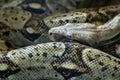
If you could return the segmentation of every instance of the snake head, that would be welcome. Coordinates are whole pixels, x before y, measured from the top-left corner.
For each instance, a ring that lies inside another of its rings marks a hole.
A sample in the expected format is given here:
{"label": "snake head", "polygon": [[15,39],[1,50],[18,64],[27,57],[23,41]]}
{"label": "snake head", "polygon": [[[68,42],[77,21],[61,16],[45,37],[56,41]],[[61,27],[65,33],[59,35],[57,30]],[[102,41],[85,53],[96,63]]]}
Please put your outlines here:
{"label": "snake head", "polygon": [[0,56],[0,78],[3,78],[4,79],[8,77],[13,74],[15,74],[20,71],[20,69],[17,65],[13,64],[13,62],[8,59],[8,58],[4,56]]}
{"label": "snake head", "polygon": [[[70,40],[71,35],[67,29],[65,28],[67,27],[61,26],[59,27],[51,28],[48,33],[49,37],[52,41],[65,41],[65,42],[69,40]],[[68,23],[67,25],[69,25]]]}

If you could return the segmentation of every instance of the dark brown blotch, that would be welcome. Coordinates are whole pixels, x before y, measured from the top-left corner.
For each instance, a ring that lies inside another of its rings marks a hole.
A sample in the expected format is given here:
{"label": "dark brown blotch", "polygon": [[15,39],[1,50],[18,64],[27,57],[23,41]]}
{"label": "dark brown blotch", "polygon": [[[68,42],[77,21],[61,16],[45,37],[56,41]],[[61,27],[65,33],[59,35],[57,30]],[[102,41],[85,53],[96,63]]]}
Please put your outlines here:
{"label": "dark brown blotch", "polygon": [[33,57],[32,53],[29,53],[28,55],[31,59]]}
{"label": "dark brown blotch", "polygon": [[47,57],[48,54],[45,52],[43,52],[42,56],[45,57]]}
{"label": "dark brown blotch", "polygon": [[94,59],[89,55],[87,55],[89,61],[93,61]]}
{"label": "dark brown blotch", "polygon": [[115,71],[119,70],[119,68],[115,66],[114,68],[113,66],[114,70]]}
{"label": "dark brown blotch", "polygon": [[25,57],[20,58],[23,60],[25,60]]}
{"label": "dark brown blotch", "polygon": [[21,17],[21,18],[24,22],[26,19],[22,16]]}
{"label": "dark brown blotch", "polygon": [[95,78],[95,80],[102,80],[100,79],[102,78],[99,77]]}
{"label": "dark brown blotch", "polygon": [[119,61],[115,59],[114,58],[114,62],[118,63],[119,65],[120,63],[120,61]]}
{"label": "dark brown blotch", "polygon": [[40,56],[39,52],[38,54],[37,52],[36,56]]}
{"label": "dark brown blotch", "polygon": [[54,23],[51,19],[50,22],[51,23],[53,24]]}
{"label": "dark brown blotch", "polygon": [[5,18],[4,20],[7,21],[9,20]]}
{"label": "dark brown blotch", "polygon": [[102,61],[98,62],[100,64],[98,65],[104,66],[104,62],[100,62]]}
{"label": "dark brown blotch", "polygon": [[115,77],[115,73],[112,73],[112,77]]}
{"label": "dark brown blotch", "polygon": [[110,59],[111,60],[113,59],[108,55],[106,57]]}
{"label": "dark brown blotch", "polygon": [[59,20],[60,25],[61,24],[65,22],[63,20]]}
{"label": "dark brown blotch", "polygon": [[101,68],[101,70],[102,72],[108,69],[108,66],[105,66]]}

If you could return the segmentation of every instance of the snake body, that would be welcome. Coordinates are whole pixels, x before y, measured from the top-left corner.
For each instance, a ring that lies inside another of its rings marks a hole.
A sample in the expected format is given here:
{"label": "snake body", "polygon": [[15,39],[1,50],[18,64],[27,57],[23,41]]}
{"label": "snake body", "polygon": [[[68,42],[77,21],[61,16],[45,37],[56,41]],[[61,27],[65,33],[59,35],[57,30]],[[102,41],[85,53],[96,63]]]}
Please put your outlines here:
{"label": "snake body", "polygon": [[[33,3],[26,3],[26,6],[21,4],[20,3],[19,7],[13,8],[5,8],[0,10],[1,14],[0,18],[1,26],[8,26],[9,30],[2,33],[1,34],[8,32],[7,37],[3,37],[3,35],[2,34],[3,39],[4,39],[10,44],[14,47],[16,48],[33,44],[37,44],[39,43],[51,41],[48,37],[47,32],[50,28],[54,27],[61,26],[68,23],[84,23],[88,22],[98,24],[98,23],[102,24],[113,18],[114,16],[118,14],[120,10],[120,6],[118,5],[112,6],[108,6],[101,8],[91,8],[87,10],[88,9],[84,9],[73,11],[66,13],[60,13],[49,16],[48,14],[36,13],[36,7],[33,7],[32,11],[28,9],[30,8],[27,7],[32,7],[29,5]],[[43,9],[37,9],[39,12],[43,11]],[[46,39],[44,40],[40,39],[42,38]],[[34,38],[33,36],[34,34]]]}
{"label": "snake body", "polygon": [[[53,5],[53,3],[51,6],[51,1],[48,0],[44,1],[46,0],[20,0],[22,1],[14,0],[13,1],[9,0],[3,1],[1,0],[2,4],[1,2],[0,17],[0,29],[1,27],[3,31],[4,29],[4,32],[0,32],[0,34],[4,34],[6,35],[0,35],[0,39],[4,39],[5,41],[6,42],[10,44],[12,46],[7,46],[13,48],[17,48],[34,44],[49,42],[50,40],[47,35],[48,28],[46,26],[43,21],[43,17],[50,15],[52,13],[58,12],[62,12],[63,8],[66,11],[70,10],[76,7],[74,6],[76,5],[71,5],[71,7],[70,8],[70,4],[73,3],[75,2],[71,0],[66,1],[70,3],[60,5],[60,4],[61,0],[56,1],[52,1],[52,2],[56,4]],[[64,7],[64,6],[69,5],[69,9]],[[10,5],[4,3],[8,2]],[[6,25],[8,29],[6,32]],[[47,7],[49,4],[50,9]],[[55,10],[51,10],[52,7]],[[67,0],[62,0],[63,2]],[[12,4],[16,4],[14,5],[12,7]],[[7,45],[9,44],[4,44]],[[5,34],[7,33],[7,35]],[[57,9],[58,8],[60,9]]]}
{"label": "snake body", "polygon": [[[3,54],[0,54],[0,76],[1,80],[111,80],[119,80],[120,78],[120,59],[109,54],[110,53],[105,53],[99,50],[83,45],[78,43],[74,43],[52,42],[40,44],[38,44],[40,41],[41,36],[45,33],[51,28],[55,27],[62,26],[68,23],[79,23],[86,26],[86,22],[91,22],[87,23],[87,27],[82,27],[80,28],[84,30],[88,29],[88,31],[92,31],[90,27],[95,28],[94,22],[97,26],[98,25],[105,23],[108,25],[102,29],[104,27],[99,27],[95,29],[99,29],[106,35],[108,35],[107,31],[105,33],[105,29],[107,30],[111,30],[112,31],[108,32],[112,34],[112,38],[118,34],[119,34],[119,19],[116,19],[107,24],[106,22],[111,19],[115,16],[120,13],[120,6],[118,5],[102,7],[103,8],[78,9],[80,10],[71,11],[66,13],[61,13],[55,14],[49,16],[48,14],[42,15],[44,11],[45,7],[41,9],[39,4],[37,4],[37,0],[36,1],[30,0],[34,2],[29,4],[29,0],[25,0],[28,2],[20,2],[19,6],[15,4],[16,8],[3,7],[0,11],[0,28],[2,28],[2,32],[0,34],[0,38],[6,39],[11,41],[15,43],[15,45],[20,46],[24,46],[33,44],[37,44],[39,45],[35,45],[22,48],[10,51],[11,52],[3,52]],[[103,35],[97,35],[102,37],[104,42],[104,40],[106,40],[111,39],[111,35],[107,37],[106,39],[102,33],[101,34]],[[117,25],[112,26],[113,22],[117,23]],[[101,24],[96,24],[96,22],[100,23]],[[37,6],[33,5],[36,4]],[[42,40],[44,37],[43,35]],[[117,18],[119,18],[118,15]],[[37,10],[38,12],[35,11]],[[73,31],[75,30],[70,30]],[[61,31],[57,32],[58,33]],[[34,35],[35,37],[32,36]]]}
{"label": "snake body", "polygon": [[99,8],[82,9],[66,13],[60,14],[59,13],[55,15],[44,18],[44,21],[47,26],[50,27],[50,28],[59,26],[64,25],[67,23],[82,23],[89,22],[94,23],[94,21],[96,21],[104,23],[111,19],[116,15],[119,13],[120,13],[120,6],[118,5],[113,5],[115,6],[110,6]]}
{"label": "snake body", "polygon": [[54,42],[48,43],[40,44],[33,46],[26,47],[8,52],[8,53],[1,55],[0,60],[0,77],[4,79],[13,80],[29,80],[27,79],[34,80],[42,80],[46,79],[53,80],[110,80],[108,79],[115,80],[119,80],[120,78],[120,59],[119,59],[101,51],[84,45],[77,43],[70,43]]}

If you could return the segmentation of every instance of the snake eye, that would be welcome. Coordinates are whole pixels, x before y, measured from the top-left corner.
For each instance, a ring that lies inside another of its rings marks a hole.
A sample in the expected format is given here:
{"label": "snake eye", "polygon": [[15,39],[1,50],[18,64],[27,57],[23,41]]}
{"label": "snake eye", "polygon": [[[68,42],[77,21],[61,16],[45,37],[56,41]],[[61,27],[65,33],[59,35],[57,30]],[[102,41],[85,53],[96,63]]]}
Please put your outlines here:
{"label": "snake eye", "polygon": [[49,33],[49,35],[52,35],[52,33]]}

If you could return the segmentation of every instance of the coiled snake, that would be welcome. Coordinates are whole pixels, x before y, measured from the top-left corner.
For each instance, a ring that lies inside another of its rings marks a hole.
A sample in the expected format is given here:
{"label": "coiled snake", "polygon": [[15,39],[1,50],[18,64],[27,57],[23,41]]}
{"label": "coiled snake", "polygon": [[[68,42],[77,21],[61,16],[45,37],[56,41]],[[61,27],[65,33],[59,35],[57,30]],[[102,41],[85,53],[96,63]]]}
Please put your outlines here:
{"label": "coiled snake", "polygon": [[[24,46],[28,45],[32,46],[25,47],[7,52],[2,52],[2,54],[0,54],[0,76],[1,80],[119,80],[120,78],[120,58],[110,54],[111,53],[106,53],[100,50],[96,49],[95,45],[104,45],[104,43],[102,42],[108,43],[108,40],[112,40],[113,39],[117,36],[119,36],[120,28],[120,11],[120,5],[108,6],[100,8],[80,9],[66,13],[60,13],[54,14],[50,16],[49,17],[47,13],[47,16],[43,14],[42,17],[39,13],[28,11],[30,10],[26,8],[26,6],[21,4],[18,8],[5,8],[0,10],[0,22],[2,27],[1,34],[1,38],[16,43],[14,44],[21,47],[24,43]],[[62,41],[63,37],[66,41],[66,39],[73,40],[72,42],[51,42],[37,44],[40,42],[39,37],[44,33],[48,32],[49,30],[49,35],[51,40],[56,41]],[[88,44],[93,47],[91,47],[78,43],[79,41],[85,44]],[[14,41],[11,36],[14,34],[16,36]],[[33,34],[37,35],[33,38],[29,35]],[[115,42],[119,40],[120,39],[116,38],[118,39],[112,42]],[[36,44],[38,45],[31,45],[32,43]],[[77,39],[78,42],[73,41]],[[18,38],[17,40],[16,38],[17,36]],[[108,22],[106,21],[111,20]],[[24,36],[20,36],[23,35],[24,33]],[[8,32],[8,34],[5,33]]]}

